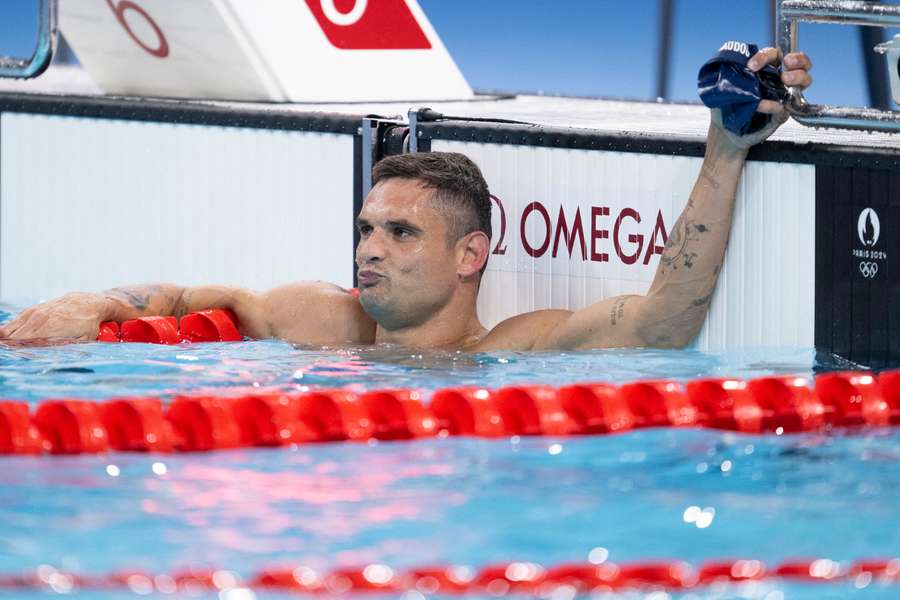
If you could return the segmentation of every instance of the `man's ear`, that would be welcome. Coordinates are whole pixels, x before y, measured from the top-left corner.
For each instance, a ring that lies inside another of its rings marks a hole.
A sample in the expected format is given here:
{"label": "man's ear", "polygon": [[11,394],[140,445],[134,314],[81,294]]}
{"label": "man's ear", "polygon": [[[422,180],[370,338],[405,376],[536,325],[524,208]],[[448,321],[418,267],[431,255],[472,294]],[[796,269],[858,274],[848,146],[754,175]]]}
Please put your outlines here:
{"label": "man's ear", "polygon": [[462,278],[467,278],[478,274],[488,259],[490,245],[490,241],[486,235],[481,230],[467,234],[457,242],[458,256],[458,275]]}

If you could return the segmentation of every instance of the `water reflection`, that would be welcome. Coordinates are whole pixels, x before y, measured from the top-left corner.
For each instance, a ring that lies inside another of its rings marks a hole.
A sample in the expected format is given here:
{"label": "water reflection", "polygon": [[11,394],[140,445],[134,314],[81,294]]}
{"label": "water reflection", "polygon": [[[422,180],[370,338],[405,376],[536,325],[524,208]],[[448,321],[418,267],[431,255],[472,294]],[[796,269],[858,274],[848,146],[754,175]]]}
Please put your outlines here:
{"label": "water reflection", "polygon": [[626,382],[635,380],[668,378],[683,380],[699,377],[750,377],[786,372],[810,376],[814,365],[814,352],[809,349],[763,350],[720,353],[624,349],[566,353],[467,354],[454,352],[415,352],[392,346],[379,347],[303,350],[281,342],[269,340],[243,343],[182,345],[173,347],[137,344],[72,344],[52,347],[0,348],[0,396],[35,401],[49,397],[102,398],[129,395],[172,395],[185,392],[254,389],[264,388],[290,391],[312,387],[348,387],[355,390],[411,387],[427,391],[450,386],[481,386],[496,387],[521,384],[561,384],[590,381]]}
{"label": "water reflection", "polygon": [[[900,518],[900,433],[875,436],[786,436],[779,438],[686,430],[644,430],[623,435],[568,439],[523,438],[491,441],[463,438],[375,444],[326,444],[274,450],[250,450],[162,457],[127,454],[52,460],[0,458],[0,559],[6,570],[46,563],[89,572],[136,569],[171,573],[186,566],[232,568],[245,574],[271,564],[305,564],[319,571],[370,564],[402,568],[432,564],[484,565],[508,560],[546,565],[583,560],[621,562],[673,556],[696,564],[710,558],[733,557],[761,558],[770,563],[796,556],[828,556],[834,561],[892,555],[900,545],[900,530],[884,525]],[[768,581],[761,589],[791,589]]]}

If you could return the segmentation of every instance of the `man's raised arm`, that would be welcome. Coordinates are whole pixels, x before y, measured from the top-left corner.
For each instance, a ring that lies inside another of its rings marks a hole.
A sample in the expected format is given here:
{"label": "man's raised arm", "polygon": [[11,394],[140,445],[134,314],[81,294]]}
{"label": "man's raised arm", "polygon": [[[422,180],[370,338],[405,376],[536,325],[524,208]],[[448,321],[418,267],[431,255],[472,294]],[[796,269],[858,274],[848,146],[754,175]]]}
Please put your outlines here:
{"label": "man's raised arm", "polygon": [[353,297],[345,290],[332,284],[317,282],[302,282],[282,286],[264,293],[228,286],[202,286],[186,288],[168,284],[160,284],[115,288],[102,293],[72,293],[27,309],[0,330],[0,338],[19,339],[58,338],[95,339],[102,321],[122,321],[139,317],[155,315],[180,317],[190,312],[218,308],[227,308],[235,311],[241,333],[252,338],[278,337],[292,342],[313,344],[366,343],[374,340],[374,325]]}
{"label": "man's raised arm", "polygon": [[[543,328],[537,322],[534,329],[545,331],[534,344],[534,349],[580,349],[633,346],[654,347],[684,347],[694,339],[703,325],[722,265],[732,222],[736,192],[748,150],[751,146],[764,140],[787,119],[784,109],[779,103],[763,100],[757,111],[772,114],[771,122],[759,132],[739,138],[722,127],[718,113],[714,111],[707,141],[706,153],[700,174],[685,208],[670,234],[658,268],[647,294],[609,298],[569,315],[546,314],[548,326]],[[786,85],[805,88],[812,82],[808,72],[812,65],[803,53],[786,56],[782,79]],[[767,64],[779,64],[779,55],[777,49],[769,48],[758,53],[747,66],[757,71]]]}

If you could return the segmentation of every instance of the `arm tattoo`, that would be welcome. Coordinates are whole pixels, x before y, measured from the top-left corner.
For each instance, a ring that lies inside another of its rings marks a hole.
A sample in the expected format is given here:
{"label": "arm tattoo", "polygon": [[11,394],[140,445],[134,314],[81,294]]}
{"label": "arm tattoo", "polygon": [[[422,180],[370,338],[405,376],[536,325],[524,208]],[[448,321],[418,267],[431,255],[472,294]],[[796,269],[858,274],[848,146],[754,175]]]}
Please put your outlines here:
{"label": "arm tattoo", "polygon": [[690,250],[691,242],[699,241],[701,235],[710,231],[709,227],[705,224],[686,219],[677,222],[666,244],[665,250],[660,260],[661,273],[665,273],[677,270],[681,267],[689,269],[693,268],[695,260],[699,254]]}
{"label": "arm tattoo", "polygon": [[701,170],[700,174],[700,178],[706,181],[712,188],[717,190],[720,188],[720,184],[718,180],[714,177],[713,169],[708,165],[704,165]]}
{"label": "arm tattoo", "polygon": [[157,292],[157,286],[149,286],[147,287],[129,287],[115,288],[107,291],[108,294],[129,303],[134,308],[140,311],[146,310],[150,303],[152,295]]}
{"label": "arm tattoo", "polygon": [[692,305],[696,307],[704,306],[709,303],[713,294],[711,293],[701,298],[698,298],[692,301]]}
{"label": "arm tattoo", "polygon": [[614,326],[620,321],[624,318],[624,307],[627,301],[627,298],[619,298],[614,304],[611,309],[609,314],[610,318],[610,324]]}
{"label": "arm tattoo", "polygon": [[141,314],[145,314],[149,309],[160,315],[173,314],[178,307],[178,301],[180,297],[180,292],[171,286],[159,285],[141,286],[114,288],[106,292],[109,296],[124,301]]}

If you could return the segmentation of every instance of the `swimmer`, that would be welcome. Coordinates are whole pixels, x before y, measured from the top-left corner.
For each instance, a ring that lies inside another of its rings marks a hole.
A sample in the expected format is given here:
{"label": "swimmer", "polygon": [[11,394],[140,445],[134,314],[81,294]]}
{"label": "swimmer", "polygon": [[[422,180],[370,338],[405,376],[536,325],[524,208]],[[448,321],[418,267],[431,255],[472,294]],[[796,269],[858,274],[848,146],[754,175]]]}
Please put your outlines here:
{"label": "swimmer", "polygon": [[[407,347],[470,351],[513,350],[571,350],[616,347],[684,348],[698,334],[706,316],[724,258],[734,209],[736,190],[749,148],[769,137],[788,117],[780,103],[763,100],[757,110],[772,116],[766,128],[741,138],[723,128],[718,111],[713,111],[702,169],[685,208],[673,228],[648,293],[607,298],[578,311],[540,310],[511,317],[488,331],[480,322],[476,308],[477,295],[490,250],[491,206],[487,185],[477,166],[459,153],[423,153],[388,157],[375,166],[372,187],[357,220],[361,240],[356,250],[359,297],[328,283],[294,283],[262,293],[234,287],[217,286],[183,287],[165,284],[112,289],[104,293],[74,293],[27,309],[0,330],[0,337],[11,339],[50,338],[96,339],[101,321],[122,321],[148,315],[181,315],[210,308],[230,308],[236,313],[242,334],[254,338],[278,338],[308,345],[395,344]],[[802,52],[784,57],[783,83],[802,89],[810,86],[810,61]],[[755,71],[782,61],[778,49],[766,48],[753,56],[747,66]]]}

